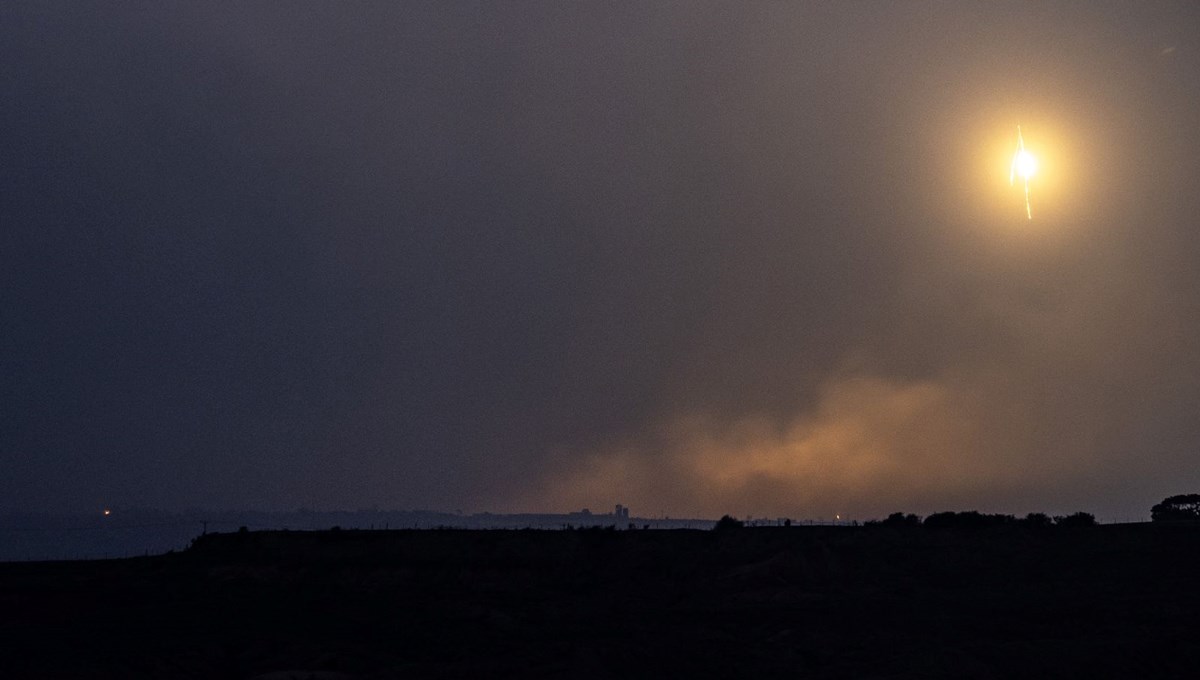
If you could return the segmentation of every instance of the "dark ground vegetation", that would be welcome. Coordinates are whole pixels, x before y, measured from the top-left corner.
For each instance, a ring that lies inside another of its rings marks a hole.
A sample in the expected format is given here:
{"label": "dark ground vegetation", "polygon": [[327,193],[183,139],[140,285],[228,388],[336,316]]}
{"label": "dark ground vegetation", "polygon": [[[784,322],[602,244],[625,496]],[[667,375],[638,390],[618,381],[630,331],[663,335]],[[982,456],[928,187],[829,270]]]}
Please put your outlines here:
{"label": "dark ground vegetation", "polygon": [[897,526],[738,528],[726,531],[385,531],[269,532],[203,536],[187,552],[155,557],[95,562],[0,563],[0,676],[95,678],[154,677],[304,678],[649,677],[960,678],[1051,677],[1195,677],[1200,665],[1199,531],[1195,526],[1131,525],[1068,527],[1013,524],[982,529],[936,528],[901,523]]}

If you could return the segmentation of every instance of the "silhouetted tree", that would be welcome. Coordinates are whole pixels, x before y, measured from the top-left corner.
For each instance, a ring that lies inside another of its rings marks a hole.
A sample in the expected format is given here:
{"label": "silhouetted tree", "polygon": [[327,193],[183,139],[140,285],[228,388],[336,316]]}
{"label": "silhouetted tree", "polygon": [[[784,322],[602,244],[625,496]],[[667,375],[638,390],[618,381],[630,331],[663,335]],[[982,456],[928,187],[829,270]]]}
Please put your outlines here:
{"label": "silhouetted tree", "polygon": [[1077,512],[1067,516],[1058,516],[1054,518],[1055,524],[1061,527],[1088,527],[1097,525],[1094,515],[1084,512]]}
{"label": "silhouetted tree", "polygon": [[1169,497],[1152,507],[1151,513],[1152,521],[1157,522],[1195,522],[1200,521],[1200,494],[1183,494]]}
{"label": "silhouetted tree", "polygon": [[957,513],[956,520],[959,526],[972,529],[983,528],[989,524],[987,516],[977,511],[967,511]]}
{"label": "silhouetted tree", "polygon": [[714,527],[714,531],[721,531],[726,530],[739,529],[744,527],[744,522],[729,515],[723,515],[717,522]]}
{"label": "silhouetted tree", "polygon": [[889,515],[881,524],[887,526],[919,526],[922,520],[918,515],[912,514],[905,514],[900,512],[896,512]]}
{"label": "silhouetted tree", "polygon": [[1018,521],[1021,525],[1032,528],[1044,528],[1052,526],[1053,522],[1052,518],[1044,513],[1029,513],[1022,519]]}
{"label": "silhouetted tree", "polygon": [[934,513],[926,517],[923,522],[923,526],[931,528],[947,528],[957,526],[956,513],[947,511]]}
{"label": "silhouetted tree", "polygon": [[964,512],[945,512],[935,513],[924,519],[924,526],[932,528],[950,528],[977,529],[1000,526],[1014,523],[1015,519],[1012,515],[998,514],[984,514],[977,511],[966,511]]}

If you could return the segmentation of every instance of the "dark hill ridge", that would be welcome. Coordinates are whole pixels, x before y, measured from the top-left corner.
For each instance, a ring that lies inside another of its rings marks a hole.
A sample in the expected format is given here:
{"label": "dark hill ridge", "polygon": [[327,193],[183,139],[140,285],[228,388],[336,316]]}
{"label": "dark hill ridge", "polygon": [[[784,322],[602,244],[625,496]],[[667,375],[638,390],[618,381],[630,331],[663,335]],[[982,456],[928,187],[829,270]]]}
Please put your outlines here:
{"label": "dark hill ridge", "polygon": [[1078,529],[1009,527],[979,531],[875,527],[756,528],[725,531],[351,531],[208,534],[185,552],[157,557],[97,562],[0,564],[0,637],[9,648],[0,660],[0,677],[289,677],[276,671],[301,671],[296,677],[689,677],[1193,677],[1200,660],[1195,624],[1200,607],[1195,567],[1200,561],[1200,531],[1193,527],[1112,525]]}

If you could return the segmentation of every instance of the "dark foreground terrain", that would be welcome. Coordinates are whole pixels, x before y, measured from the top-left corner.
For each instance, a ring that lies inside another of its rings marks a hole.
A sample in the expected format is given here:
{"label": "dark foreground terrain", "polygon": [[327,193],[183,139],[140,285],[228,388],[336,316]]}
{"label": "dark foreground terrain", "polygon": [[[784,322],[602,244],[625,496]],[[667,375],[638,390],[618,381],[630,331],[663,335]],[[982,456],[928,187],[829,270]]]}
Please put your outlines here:
{"label": "dark foreground terrain", "polygon": [[494,677],[809,677],[813,678],[1196,677],[1200,674],[1200,529],[1138,525],[1070,529],[1010,528],[974,531],[876,527],[755,528],[726,531],[542,531],[268,532],[203,536],[188,552],[108,562],[0,563],[0,677],[459,678]]}

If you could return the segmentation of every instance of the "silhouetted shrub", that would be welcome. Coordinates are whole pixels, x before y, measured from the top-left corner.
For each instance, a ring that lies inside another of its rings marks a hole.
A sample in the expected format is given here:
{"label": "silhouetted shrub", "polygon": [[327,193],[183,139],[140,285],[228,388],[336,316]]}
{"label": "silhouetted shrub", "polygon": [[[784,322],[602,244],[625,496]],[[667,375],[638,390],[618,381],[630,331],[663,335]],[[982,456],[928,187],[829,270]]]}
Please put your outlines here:
{"label": "silhouetted shrub", "polygon": [[960,527],[973,529],[982,528],[988,525],[987,517],[977,511],[967,511],[958,513],[955,518]]}
{"label": "silhouetted shrub", "polygon": [[957,525],[956,513],[952,512],[937,512],[926,517],[923,522],[923,526],[931,528],[949,528]]}
{"label": "silhouetted shrub", "polygon": [[935,513],[925,518],[923,525],[932,528],[947,528],[978,529],[1001,526],[1014,523],[1015,519],[1012,515],[998,514],[983,514],[976,511],[966,511],[964,512],[945,512]]}
{"label": "silhouetted shrub", "polygon": [[1023,526],[1031,528],[1044,528],[1052,526],[1053,522],[1052,518],[1044,513],[1029,513],[1022,519],[1018,521]]}
{"label": "silhouetted shrub", "polygon": [[1200,494],[1185,494],[1168,497],[1154,506],[1151,511],[1151,517],[1153,522],[1200,522]]}
{"label": "silhouetted shrub", "polygon": [[1067,516],[1058,516],[1054,518],[1055,524],[1061,527],[1086,527],[1095,526],[1096,522],[1095,518],[1092,514],[1084,512],[1077,512]]}
{"label": "silhouetted shrub", "polygon": [[905,514],[900,512],[896,512],[889,515],[881,524],[887,526],[919,526],[923,520],[918,515],[912,514]]}
{"label": "silhouetted shrub", "polygon": [[714,527],[714,531],[721,531],[726,530],[739,529],[744,527],[744,522],[729,515],[723,515],[716,523]]}

